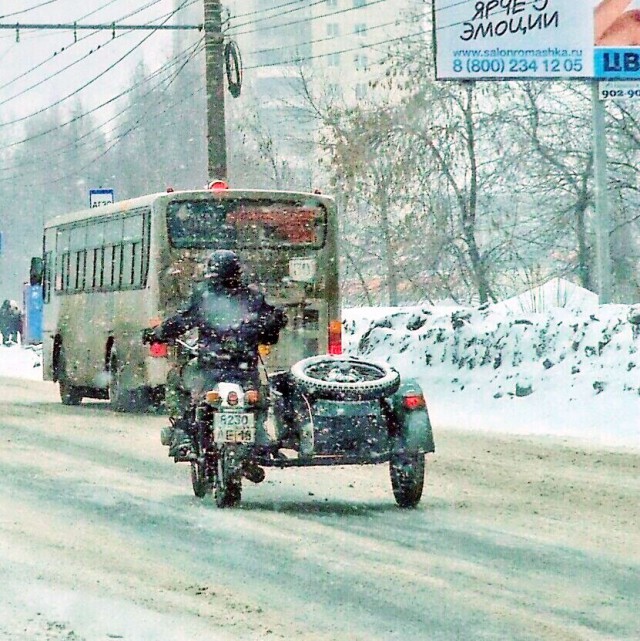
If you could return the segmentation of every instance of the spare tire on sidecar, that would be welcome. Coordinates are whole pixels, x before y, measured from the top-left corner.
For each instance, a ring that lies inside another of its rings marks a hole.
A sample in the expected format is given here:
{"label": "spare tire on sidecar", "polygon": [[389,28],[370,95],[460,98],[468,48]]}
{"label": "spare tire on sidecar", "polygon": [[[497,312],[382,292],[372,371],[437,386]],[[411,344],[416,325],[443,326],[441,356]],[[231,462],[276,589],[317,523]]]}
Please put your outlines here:
{"label": "spare tire on sidecar", "polygon": [[361,401],[379,398],[393,394],[398,388],[400,384],[400,377],[397,371],[387,365],[370,362],[353,357],[335,357],[322,355],[304,359],[294,364],[291,368],[291,376],[302,391],[313,395],[317,398],[337,400],[350,400]]}
{"label": "spare tire on sidecar", "polygon": [[[288,383],[287,394],[291,395],[295,408],[295,431],[298,436],[300,458],[292,460],[280,459],[278,466],[367,464],[389,462],[391,483],[396,502],[402,507],[415,507],[420,501],[423,489],[425,469],[425,454],[435,450],[426,403],[419,384],[414,380],[401,381],[398,372],[386,364],[369,362],[356,357],[323,355],[304,359],[293,365],[287,377]],[[281,402],[277,401],[274,408],[277,414],[282,408]]]}

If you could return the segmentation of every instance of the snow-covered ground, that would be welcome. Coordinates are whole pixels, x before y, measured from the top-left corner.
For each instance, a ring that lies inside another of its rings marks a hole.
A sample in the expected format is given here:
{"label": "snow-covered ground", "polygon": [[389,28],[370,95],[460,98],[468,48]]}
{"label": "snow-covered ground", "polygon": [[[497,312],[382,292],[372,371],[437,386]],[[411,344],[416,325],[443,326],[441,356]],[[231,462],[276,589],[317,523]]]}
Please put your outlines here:
{"label": "snow-covered ground", "polygon": [[[346,350],[370,359],[388,362],[404,376],[417,378],[425,391],[435,433],[439,427],[580,438],[593,444],[640,447],[640,324],[640,306],[611,305],[599,306],[593,294],[577,289],[557,295],[557,286],[553,297],[543,289],[483,309],[427,305],[401,308],[354,308],[343,310]],[[0,376],[41,379],[40,355],[37,350],[12,346],[0,348]]]}
{"label": "snow-covered ground", "polygon": [[0,377],[5,377],[20,378],[34,380],[42,380],[41,353],[41,348],[34,346],[27,346],[23,347],[16,344],[8,346],[0,345]]}

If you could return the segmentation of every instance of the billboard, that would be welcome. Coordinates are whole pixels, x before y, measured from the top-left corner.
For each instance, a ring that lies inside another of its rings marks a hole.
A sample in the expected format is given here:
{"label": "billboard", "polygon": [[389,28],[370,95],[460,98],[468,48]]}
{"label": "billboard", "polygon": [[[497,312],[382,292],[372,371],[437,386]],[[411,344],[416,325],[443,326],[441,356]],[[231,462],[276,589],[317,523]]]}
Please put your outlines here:
{"label": "billboard", "polygon": [[442,80],[568,78],[622,79],[627,80],[640,79],[640,2],[636,0],[434,0],[434,40],[436,51],[436,78]]}

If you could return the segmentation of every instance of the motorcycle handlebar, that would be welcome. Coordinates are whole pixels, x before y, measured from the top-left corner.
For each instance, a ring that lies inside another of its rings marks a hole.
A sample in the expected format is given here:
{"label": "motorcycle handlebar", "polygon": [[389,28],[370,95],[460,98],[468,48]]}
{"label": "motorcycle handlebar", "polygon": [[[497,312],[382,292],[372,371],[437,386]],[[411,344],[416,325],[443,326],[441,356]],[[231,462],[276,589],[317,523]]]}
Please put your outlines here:
{"label": "motorcycle handlebar", "polygon": [[175,343],[181,346],[191,352],[193,355],[197,355],[198,351],[198,348],[196,344],[191,344],[179,339],[175,339]]}

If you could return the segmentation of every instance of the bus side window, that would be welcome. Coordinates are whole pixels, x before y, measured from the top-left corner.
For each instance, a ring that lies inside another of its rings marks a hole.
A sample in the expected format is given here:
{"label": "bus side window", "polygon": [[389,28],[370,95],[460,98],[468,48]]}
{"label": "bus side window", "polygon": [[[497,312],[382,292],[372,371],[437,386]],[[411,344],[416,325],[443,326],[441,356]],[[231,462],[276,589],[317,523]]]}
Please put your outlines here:
{"label": "bus side window", "polygon": [[44,264],[43,287],[43,303],[49,303],[51,298],[52,274],[52,251],[46,251],[44,257]]}
{"label": "bus side window", "polygon": [[81,285],[82,279],[82,251],[75,251],[72,256],[72,267],[71,290],[79,290]]}
{"label": "bus side window", "polygon": [[132,216],[128,216],[124,220],[122,260],[122,287],[129,287],[139,284],[136,280],[136,262],[140,262],[139,247],[143,232],[143,217],[141,213],[137,213]]}
{"label": "bus side window", "polygon": [[123,257],[124,245],[121,243],[114,248],[114,285],[115,289],[121,289],[123,285],[123,274],[124,262]]}
{"label": "bus side window", "polygon": [[105,247],[99,247],[96,251],[96,288],[105,288]]}
{"label": "bus side window", "polygon": [[130,275],[130,284],[134,286],[140,286],[142,283],[142,265],[141,242],[136,242],[130,244],[131,252],[131,267],[129,277]]}
{"label": "bus side window", "polygon": [[93,249],[84,250],[85,256],[84,258],[85,266],[83,288],[85,291],[89,291],[93,288],[94,270],[94,253]]}
{"label": "bus side window", "polygon": [[83,255],[86,245],[86,236],[87,226],[84,224],[74,226],[70,229],[69,244],[69,249],[71,250],[70,267],[70,281],[68,289],[76,291],[81,289],[84,276],[84,262]]}
{"label": "bus side window", "polygon": [[111,288],[113,284],[113,257],[115,246],[113,245],[108,245],[104,247],[103,264],[103,270],[102,287],[107,288]]}
{"label": "bus side window", "polygon": [[85,285],[84,289],[88,291],[92,290],[95,286],[95,249],[91,248],[86,251],[86,262]]}
{"label": "bus side window", "polygon": [[63,255],[58,254],[56,261],[55,268],[55,281],[54,286],[56,291],[61,291],[63,288],[63,278],[62,273]]}

